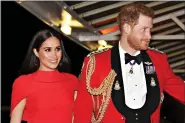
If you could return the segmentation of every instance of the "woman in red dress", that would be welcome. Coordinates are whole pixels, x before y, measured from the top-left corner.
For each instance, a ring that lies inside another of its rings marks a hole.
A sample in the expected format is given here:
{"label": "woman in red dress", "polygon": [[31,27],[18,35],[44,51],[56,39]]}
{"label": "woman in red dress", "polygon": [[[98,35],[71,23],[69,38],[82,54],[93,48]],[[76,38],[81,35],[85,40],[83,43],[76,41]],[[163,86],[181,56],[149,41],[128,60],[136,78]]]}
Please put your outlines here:
{"label": "woman in red dress", "polygon": [[71,123],[73,114],[74,94],[75,90],[77,90],[78,83],[78,79],[73,74],[69,74],[70,66],[70,61],[66,53],[62,42],[56,32],[49,30],[41,30],[34,36],[32,41],[30,45],[26,56],[21,69],[21,75],[14,81],[12,89],[11,108],[11,119],[10,123],[19,123],[23,122],[32,123]]}

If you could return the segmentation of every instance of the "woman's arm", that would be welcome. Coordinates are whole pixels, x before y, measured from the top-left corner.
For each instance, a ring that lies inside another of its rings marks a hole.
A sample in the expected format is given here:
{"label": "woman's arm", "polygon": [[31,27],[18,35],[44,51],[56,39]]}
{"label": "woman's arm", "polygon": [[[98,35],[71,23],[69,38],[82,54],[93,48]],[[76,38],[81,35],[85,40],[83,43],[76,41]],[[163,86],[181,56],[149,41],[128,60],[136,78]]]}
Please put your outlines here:
{"label": "woman's arm", "polygon": [[25,98],[19,102],[14,109],[11,114],[11,116],[10,123],[21,123],[22,119],[23,112],[26,104],[26,98]]}

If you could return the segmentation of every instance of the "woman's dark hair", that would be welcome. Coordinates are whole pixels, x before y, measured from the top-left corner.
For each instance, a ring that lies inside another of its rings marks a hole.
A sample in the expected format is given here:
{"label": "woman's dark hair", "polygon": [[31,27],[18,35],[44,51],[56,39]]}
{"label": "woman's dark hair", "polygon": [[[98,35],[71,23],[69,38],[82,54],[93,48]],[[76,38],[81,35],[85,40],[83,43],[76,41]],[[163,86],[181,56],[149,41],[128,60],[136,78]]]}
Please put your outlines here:
{"label": "woman's dark hair", "polygon": [[19,72],[19,74],[27,74],[32,73],[38,70],[40,66],[40,61],[38,57],[34,54],[33,50],[35,47],[38,52],[43,42],[47,40],[49,38],[53,36],[59,39],[61,45],[62,53],[62,57],[57,67],[58,71],[63,72],[70,72],[71,68],[71,62],[68,56],[65,51],[64,46],[62,42],[60,34],[52,30],[46,29],[45,30],[41,30],[35,34],[35,35],[30,43],[27,53],[24,60],[21,68]]}

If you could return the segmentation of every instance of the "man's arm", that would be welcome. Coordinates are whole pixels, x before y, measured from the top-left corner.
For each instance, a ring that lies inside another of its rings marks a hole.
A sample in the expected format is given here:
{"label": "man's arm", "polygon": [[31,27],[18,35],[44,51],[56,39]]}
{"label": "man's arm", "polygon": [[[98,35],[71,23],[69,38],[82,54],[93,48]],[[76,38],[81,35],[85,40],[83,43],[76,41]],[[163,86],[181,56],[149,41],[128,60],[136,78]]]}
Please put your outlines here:
{"label": "man's arm", "polygon": [[87,57],[86,57],[83,64],[84,64],[82,69],[81,74],[79,80],[80,78],[80,86],[78,91],[77,96],[75,103],[74,112],[74,123],[90,123],[91,121],[91,120],[93,109],[92,97],[91,96],[88,92],[86,86],[86,74],[87,64],[89,60]]}
{"label": "man's arm", "polygon": [[165,80],[164,91],[165,91],[170,95],[182,103],[185,104],[185,84],[183,80],[179,77],[174,74],[169,64],[168,63],[167,57],[166,54],[164,60],[165,74],[164,72]]}

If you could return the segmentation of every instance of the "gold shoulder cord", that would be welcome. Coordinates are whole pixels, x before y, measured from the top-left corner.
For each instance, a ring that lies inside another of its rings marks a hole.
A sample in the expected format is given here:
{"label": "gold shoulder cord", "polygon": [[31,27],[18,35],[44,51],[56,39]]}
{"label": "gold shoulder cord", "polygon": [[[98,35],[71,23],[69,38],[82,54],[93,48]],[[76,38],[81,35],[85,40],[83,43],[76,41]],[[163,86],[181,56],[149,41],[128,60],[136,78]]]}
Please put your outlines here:
{"label": "gold shoulder cord", "polygon": [[[91,77],[94,72],[95,68],[95,56],[93,55],[89,57],[91,58],[90,59],[88,63],[87,62],[86,75],[86,84],[88,92],[92,95],[92,99],[94,95],[95,96],[103,96],[102,102],[98,111],[98,113],[96,117],[95,114],[95,110],[92,114],[92,117],[91,122],[94,123],[100,123],[103,118],[111,97],[112,86],[116,75],[117,75],[114,70],[111,70],[107,77],[102,81],[101,85],[97,88],[92,88],[90,87],[90,83]],[[93,101],[93,105],[95,105],[94,103],[94,99]]]}

